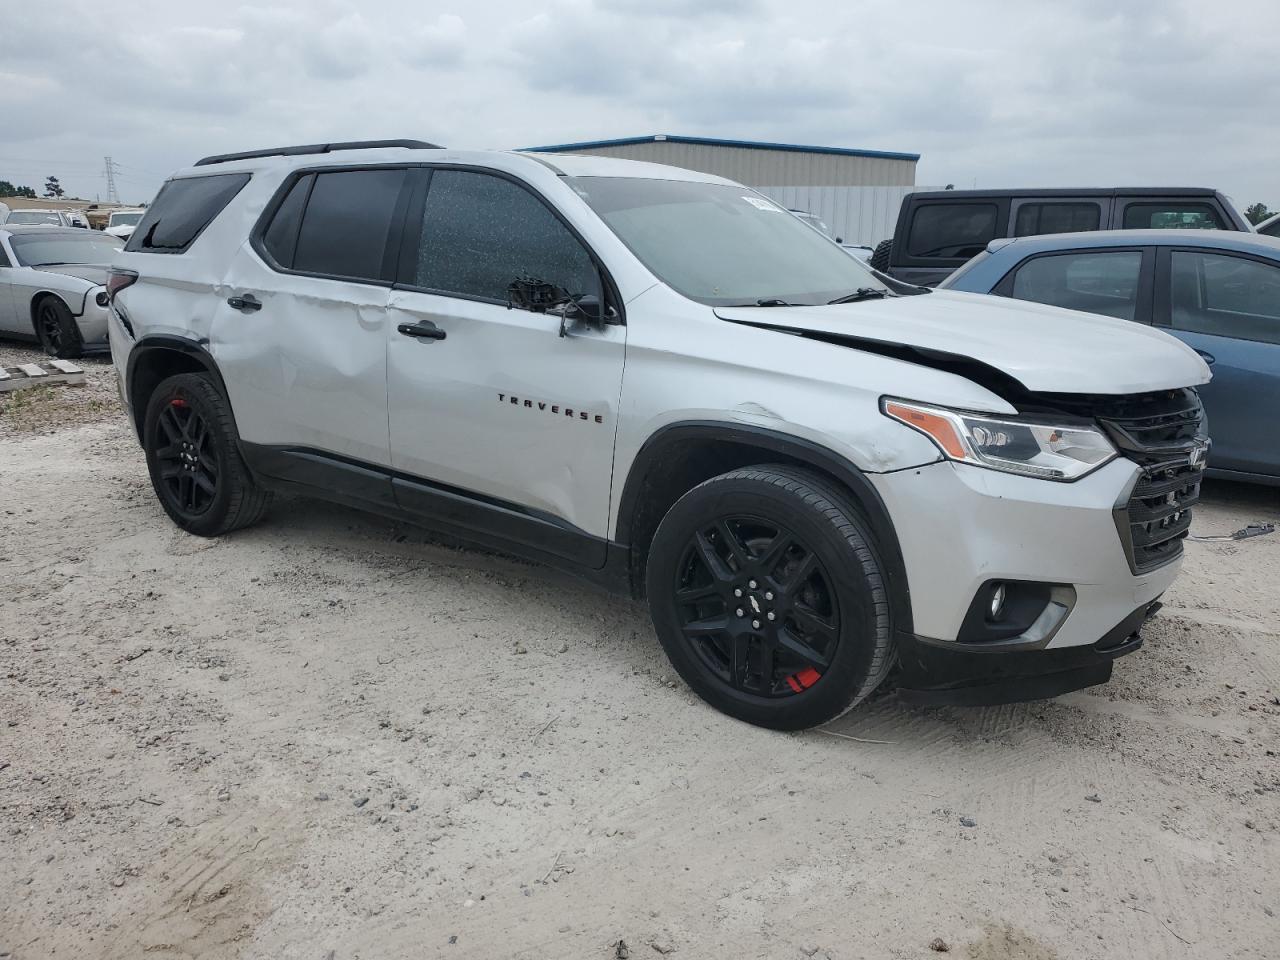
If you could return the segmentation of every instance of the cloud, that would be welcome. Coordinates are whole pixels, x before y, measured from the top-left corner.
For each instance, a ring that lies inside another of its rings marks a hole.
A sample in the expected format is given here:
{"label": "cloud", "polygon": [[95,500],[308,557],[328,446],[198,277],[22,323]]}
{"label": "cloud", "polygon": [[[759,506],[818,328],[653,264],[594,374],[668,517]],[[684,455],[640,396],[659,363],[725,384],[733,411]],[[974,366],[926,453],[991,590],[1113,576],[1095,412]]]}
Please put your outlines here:
{"label": "cloud", "polygon": [[[401,0],[275,0],[262,5],[137,0],[125,26],[117,9],[84,0],[46,0],[40,17],[9,18],[5,33],[5,142],[0,152],[0,178],[31,181],[56,172],[72,191],[101,192],[101,158],[108,153],[123,165],[128,199],[142,199],[156,189],[165,173],[204,154],[287,143],[411,136],[457,146],[502,147],[664,132],[921,152],[919,184],[1026,186],[1202,184],[1222,188],[1243,204],[1260,200],[1280,207],[1280,128],[1270,121],[1280,90],[1271,44],[1280,32],[1280,5],[1273,0],[1223,0],[1207,12],[1200,0],[1119,4],[1111,0],[1011,6],[1004,0],[922,0],[906,5],[867,0],[584,0],[478,0],[424,4]],[[59,48],[82,52],[77,58],[47,56],[50,22],[58,26]]]}

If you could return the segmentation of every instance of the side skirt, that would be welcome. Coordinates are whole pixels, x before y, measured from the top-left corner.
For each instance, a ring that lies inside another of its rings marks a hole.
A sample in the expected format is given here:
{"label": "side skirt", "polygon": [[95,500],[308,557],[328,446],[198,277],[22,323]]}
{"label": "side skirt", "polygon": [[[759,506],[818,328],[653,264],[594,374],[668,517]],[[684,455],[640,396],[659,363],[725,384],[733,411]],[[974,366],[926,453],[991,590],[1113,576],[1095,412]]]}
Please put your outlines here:
{"label": "side skirt", "polygon": [[330,501],[425,528],[462,541],[508,553],[576,574],[614,593],[629,594],[629,547],[594,536],[555,517],[521,506],[373,465],[310,449],[257,444],[240,441],[241,454],[258,481],[270,489]]}

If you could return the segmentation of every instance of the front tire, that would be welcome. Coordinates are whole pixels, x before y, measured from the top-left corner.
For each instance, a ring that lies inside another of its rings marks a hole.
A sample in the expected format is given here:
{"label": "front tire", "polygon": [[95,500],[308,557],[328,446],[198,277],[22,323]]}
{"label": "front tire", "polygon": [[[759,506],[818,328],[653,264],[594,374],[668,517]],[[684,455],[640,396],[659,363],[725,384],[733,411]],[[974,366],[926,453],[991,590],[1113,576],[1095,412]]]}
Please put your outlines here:
{"label": "front tire", "polygon": [[143,443],[152,484],[163,509],[179,527],[195,535],[213,537],[248,526],[260,520],[270,501],[270,493],[258,486],[241,457],[230,406],[208,375],[189,373],[172,376],[161,382],[150,396],[144,416]]}
{"label": "front tire", "polygon": [[47,295],[35,305],[35,327],[41,349],[49,356],[61,359],[71,359],[80,357],[83,349],[83,340],[75,320],[66,304],[56,296]]}
{"label": "front tire", "polygon": [[894,655],[887,590],[871,540],[849,498],[831,481],[805,470],[780,464],[742,468],[708,480],[681,497],[661,521],[651,546],[645,574],[650,610],[660,640],[679,675],[710,705],[745,722],[780,730],[805,729],[834,719],[870,695],[889,671]]}

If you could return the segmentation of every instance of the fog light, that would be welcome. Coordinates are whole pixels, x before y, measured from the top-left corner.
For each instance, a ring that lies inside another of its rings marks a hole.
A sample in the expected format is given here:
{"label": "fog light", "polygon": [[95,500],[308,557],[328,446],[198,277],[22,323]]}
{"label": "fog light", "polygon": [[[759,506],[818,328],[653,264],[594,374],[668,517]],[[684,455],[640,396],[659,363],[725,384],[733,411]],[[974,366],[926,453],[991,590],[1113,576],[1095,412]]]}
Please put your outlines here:
{"label": "fog light", "polygon": [[989,603],[989,619],[993,621],[998,620],[1003,616],[1006,598],[1006,585],[1002,582],[995,586],[992,591]]}
{"label": "fog light", "polygon": [[109,297],[106,291],[104,290],[98,293],[95,298],[96,304],[101,307],[106,307],[109,302]]}

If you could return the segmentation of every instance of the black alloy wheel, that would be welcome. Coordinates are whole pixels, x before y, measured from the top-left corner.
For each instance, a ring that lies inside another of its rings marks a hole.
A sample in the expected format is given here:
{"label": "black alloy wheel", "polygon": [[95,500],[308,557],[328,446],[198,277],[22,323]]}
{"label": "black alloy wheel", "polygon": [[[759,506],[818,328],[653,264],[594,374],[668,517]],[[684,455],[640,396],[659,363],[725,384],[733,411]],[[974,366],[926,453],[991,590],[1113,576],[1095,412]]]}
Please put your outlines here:
{"label": "black alloy wheel", "polygon": [[830,666],[840,642],[840,611],[831,578],[818,556],[795,532],[775,521],[751,516],[721,517],[697,530],[689,539],[675,575],[674,595],[684,636],[702,662],[729,687],[769,698],[794,696],[813,686]]}
{"label": "black alloy wheel", "polygon": [[42,350],[49,356],[62,359],[78,357],[81,353],[83,344],[75,321],[66,305],[55,296],[47,295],[36,305],[35,316],[36,333]]}
{"label": "black alloy wheel", "polygon": [[737,469],[705,481],[685,494],[664,515],[650,545],[645,578],[650,611],[659,638],[674,667],[695,692],[717,709],[753,724],[783,730],[805,729],[834,719],[867,697],[884,680],[894,659],[888,592],[872,538],[851,495],[829,478],[792,465],[762,465]]}
{"label": "black alloy wheel", "polygon": [[150,476],[160,504],[172,520],[185,531],[202,536],[217,536],[249,525],[260,519],[270,502],[270,492],[260,486],[242,459],[230,406],[211,376],[195,372],[174,375],[159,383],[146,402],[142,435]]}
{"label": "black alloy wheel", "polygon": [[185,396],[171,397],[156,419],[157,436],[154,451],[162,493],[176,509],[191,517],[199,516],[208,510],[216,498],[221,469],[217,452],[212,444],[209,424]]}

